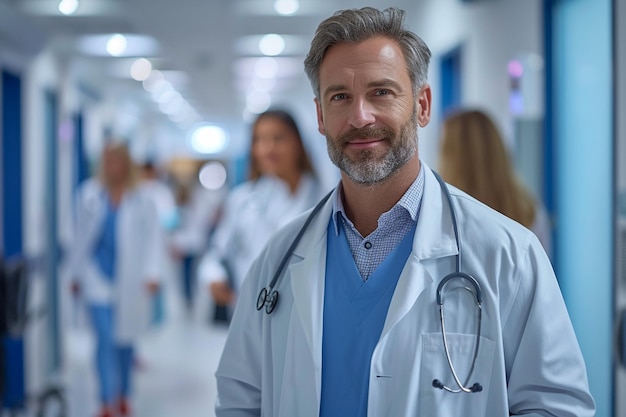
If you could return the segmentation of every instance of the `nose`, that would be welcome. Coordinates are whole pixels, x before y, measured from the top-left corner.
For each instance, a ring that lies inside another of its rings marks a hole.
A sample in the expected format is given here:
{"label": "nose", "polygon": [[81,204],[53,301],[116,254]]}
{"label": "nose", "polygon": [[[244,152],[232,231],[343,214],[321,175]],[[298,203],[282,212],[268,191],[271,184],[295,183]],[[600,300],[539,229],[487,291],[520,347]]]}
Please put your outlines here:
{"label": "nose", "polygon": [[375,114],[374,107],[365,99],[362,98],[358,99],[354,99],[352,104],[349,109],[348,122],[351,126],[358,129],[369,125],[375,123]]}

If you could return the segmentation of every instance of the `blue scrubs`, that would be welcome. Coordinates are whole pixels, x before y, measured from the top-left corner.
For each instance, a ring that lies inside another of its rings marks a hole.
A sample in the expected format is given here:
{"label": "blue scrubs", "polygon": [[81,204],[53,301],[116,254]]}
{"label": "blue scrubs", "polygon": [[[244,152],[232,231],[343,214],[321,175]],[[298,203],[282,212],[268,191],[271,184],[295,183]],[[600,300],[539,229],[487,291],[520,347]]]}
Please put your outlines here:
{"label": "blue scrubs", "polygon": [[366,281],[363,280],[355,265],[343,228],[339,227],[339,235],[335,231],[334,224],[331,218],[328,228],[327,254],[325,283],[322,352],[322,376],[320,417],[338,416],[367,417],[367,409],[371,356],[380,336],[397,282],[412,248],[415,226]]}
{"label": "blue scrubs", "polygon": [[[132,346],[118,343],[114,340],[114,333],[115,311],[113,306],[108,304],[92,304],[89,309],[96,338],[96,362],[100,391],[101,404],[112,405],[121,398],[128,398],[131,390],[131,374],[134,353]],[[105,278],[112,282],[115,280],[118,208],[107,198],[107,204],[100,235],[96,242],[93,253],[96,264]]]}
{"label": "blue scrubs", "polygon": [[100,236],[96,243],[93,253],[97,264],[100,270],[107,279],[113,282],[115,274],[116,252],[116,229],[118,210],[107,197],[107,204]]}

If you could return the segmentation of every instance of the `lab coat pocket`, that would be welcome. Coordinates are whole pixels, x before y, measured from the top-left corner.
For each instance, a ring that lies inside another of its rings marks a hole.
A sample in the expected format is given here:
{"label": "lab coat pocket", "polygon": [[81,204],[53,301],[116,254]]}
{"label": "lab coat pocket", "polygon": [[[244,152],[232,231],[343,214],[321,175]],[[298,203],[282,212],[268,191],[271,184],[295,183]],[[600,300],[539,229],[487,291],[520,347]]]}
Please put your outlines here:
{"label": "lab coat pocket", "polygon": [[459,388],[453,377],[445,352],[441,332],[438,333],[427,333],[422,336],[423,350],[421,361],[420,382],[420,416],[434,417],[439,416],[462,416],[467,417],[487,415],[487,403],[493,366],[495,343],[484,337],[480,337],[480,344],[474,368],[468,380],[468,374],[472,367],[476,337],[472,334],[447,333],[447,341],[452,364],[459,379],[467,388],[478,382],[483,388],[480,392],[467,393],[463,392],[453,393],[433,386],[433,380],[438,380],[446,386],[454,390]]}

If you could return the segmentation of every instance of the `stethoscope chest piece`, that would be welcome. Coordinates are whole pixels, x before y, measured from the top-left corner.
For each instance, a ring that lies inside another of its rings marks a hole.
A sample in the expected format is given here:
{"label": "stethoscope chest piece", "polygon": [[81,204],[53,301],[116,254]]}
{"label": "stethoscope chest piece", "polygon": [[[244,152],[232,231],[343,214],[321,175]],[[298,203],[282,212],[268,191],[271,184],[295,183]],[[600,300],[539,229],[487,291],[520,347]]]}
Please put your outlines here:
{"label": "stethoscope chest piece", "polygon": [[274,290],[272,291],[267,288],[263,288],[260,292],[258,297],[256,306],[257,310],[261,310],[264,306],[267,314],[271,314],[274,310],[278,302],[279,296],[278,291]]}
{"label": "stethoscope chest piece", "polygon": [[302,238],[305,232],[310,224],[326,202],[330,197],[333,191],[331,191],[314,207],[303,225],[284,255],[268,286],[263,288],[259,293],[256,304],[256,308],[259,312],[265,306],[265,310],[268,315],[272,313],[276,307],[279,297],[279,293],[277,289],[281,276],[288,262],[296,247]]}

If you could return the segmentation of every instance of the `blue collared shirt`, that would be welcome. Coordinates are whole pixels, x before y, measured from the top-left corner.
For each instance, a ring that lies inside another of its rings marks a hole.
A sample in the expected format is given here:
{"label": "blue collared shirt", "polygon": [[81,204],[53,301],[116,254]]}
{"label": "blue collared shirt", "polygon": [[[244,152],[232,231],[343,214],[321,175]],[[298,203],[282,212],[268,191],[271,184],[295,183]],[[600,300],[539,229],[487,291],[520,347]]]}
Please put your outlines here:
{"label": "blue collared shirt", "polygon": [[336,193],[333,203],[333,217],[335,232],[339,234],[339,223],[343,228],[357,268],[363,279],[367,280],[370,276],[401,241],[416,223],[423,194],[425,176],[423,167],[421,167],[417,178],[398,202],[388,211],[382,214],[378,220],[378,227],[369,235],[363,238],[346,214],[341,196],[341,189]]}

